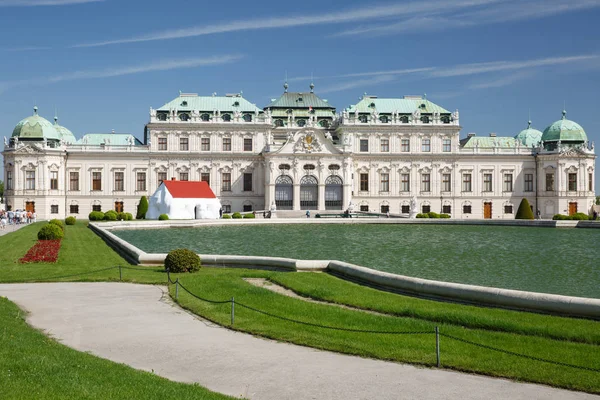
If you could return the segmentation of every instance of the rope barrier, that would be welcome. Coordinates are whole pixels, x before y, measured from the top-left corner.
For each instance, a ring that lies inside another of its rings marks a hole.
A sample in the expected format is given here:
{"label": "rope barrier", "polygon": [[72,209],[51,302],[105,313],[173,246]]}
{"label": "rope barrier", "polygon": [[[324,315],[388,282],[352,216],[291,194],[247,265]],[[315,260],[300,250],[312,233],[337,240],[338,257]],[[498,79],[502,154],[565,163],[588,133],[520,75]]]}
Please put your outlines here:
{"label": "rope barrier", "polygon": [[179,286],[189,294],[197,299],[207,302],[215,304],[222,304],[231,303],[231,300],[219,301],[212,300],[200,297],[190,291],[180,282],[179,281]]}

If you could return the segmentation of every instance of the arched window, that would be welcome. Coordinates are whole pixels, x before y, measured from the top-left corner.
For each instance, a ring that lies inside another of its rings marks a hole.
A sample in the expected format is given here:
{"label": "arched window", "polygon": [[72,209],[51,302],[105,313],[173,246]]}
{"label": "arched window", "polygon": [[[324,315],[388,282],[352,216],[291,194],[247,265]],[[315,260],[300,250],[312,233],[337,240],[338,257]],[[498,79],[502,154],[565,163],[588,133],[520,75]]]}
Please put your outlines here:
{"label": "arched window", "polygon": [[165,113],[158,113],[157,115],[157,119],[160,121],[166,121],[167,119],[167,114]]}
{"label": "arched window", "polygon": [[210,119],[210,115],[207,113],[203,113],[201,116],[201,120],[204,121],[209,121]]}
{"label": "arched window", "polygon": [[276,179],[275,184],[275,199],[276,207],[280,210],[293,210],[293,181],[291,177],[287,175],[281,175]]}
{"label": "arched window", "polygon": [[359,121],[362,123],[366,123],[368,122],[368,118],[367,115],[360,115],[359,117]]}
{"label": "arched window", "polygon": [[450,122],[450,117],[446,115],[444,116],[442,116],[441,119],[442,123],[447,124],[451,123]]}
{"label": "arched window", "polygon": [[324,128],[329,128],[329,121],[325,119],[324,119],[320,121],[319,120],[319,125]]}
{"label": "arched window", "polygon": [[231,115],[229,114],[223,114],[222,116],[222,120],[225,122],[230,122],[231,120]]}
{"label": "arched window", "polygon": [[189,114],[185,113],[182,113],[179,115],[179,119],[182,121],[188,121],[190,118]]}
{"label": "arched window", "polygon": [[243,115],[243,118],[245,122],[252,122],[252,114],[251,114],[248,113]]}
{"label": "arched window", "polygon": [[296,122],[299,127],[304,127],[306,124],[306,120],[304,119],[300,119],[296,120]]}
{"label": "arched window", "polygon": [[430,120],[429,116],[425,116],[425,115],[421,117],[421,121],[424,123],[429,123],[430,121]]}
{"label": "arched window", "polygon": [[318,181],[313,175],[307,175],[301,178],[300,185],[300,205],[302,210],[316,210],[318,207]]}
{"label": "arched window", "polygon": [[283,127],[284,125],[284,123],[282,119],[275,119],[274,123],[276,127]]}
{"label": "arched window", "polygon": [[400,117],[400,121],[403,123],[408,123],[409,121],[409,117],[405,115],[404,115]]}
{"label": "arched window", "polygon": [[380,119],[381,123],[388,123],[389,121],[388,116],[384,115],[380,116]]}

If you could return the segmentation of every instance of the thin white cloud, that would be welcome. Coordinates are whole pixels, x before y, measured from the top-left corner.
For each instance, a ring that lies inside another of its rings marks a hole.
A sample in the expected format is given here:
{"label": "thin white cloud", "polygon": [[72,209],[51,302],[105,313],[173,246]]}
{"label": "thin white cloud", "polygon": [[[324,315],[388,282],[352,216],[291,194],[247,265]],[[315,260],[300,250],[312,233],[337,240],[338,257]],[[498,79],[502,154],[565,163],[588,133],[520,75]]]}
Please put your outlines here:
{"label": "thin white cloud", "polygon": [[104,0],[0,0],[0,7],[21,7],[44,6],[58,6],[80,4],[99,2],[106,1]]}
{"label": "thin white cloud", "polygon": [[475,90],[504,87],[511,85],[519,81],[529,78],[533,75],[533,71],[521,71],[516,73],[504,76],[499,78],[478,83],[469,85],[469,89]]}
{"label": "thin white cloud", "polygon": [[390,4],[360,8],[331,13],[304,15],[289,17],[273,17],[251,20],[241,20],[211,25],[169,30],[126,38],[74,45],[73,47],[93,47],[120,44],[193,37],[229,32],[255,30],[296,27],[314,25],[350,23],[351,22],[386,19],[395,16],[437,12],[441,10],[458,10],[498,2],[503,0],[431,0],[427,1],[398,4]]}
{"label": "thin white cloud", "polygon": [[386,75],[382,76],[377,76],[372,79],[353,80],[353,81],[342,83],[335,85],[329,86],[319,90],[320,94],[336,92],[342,91],[359,87],[362,88],[366,88],[374,86],[383,83],[392,81],[398,78],[391,75]]}

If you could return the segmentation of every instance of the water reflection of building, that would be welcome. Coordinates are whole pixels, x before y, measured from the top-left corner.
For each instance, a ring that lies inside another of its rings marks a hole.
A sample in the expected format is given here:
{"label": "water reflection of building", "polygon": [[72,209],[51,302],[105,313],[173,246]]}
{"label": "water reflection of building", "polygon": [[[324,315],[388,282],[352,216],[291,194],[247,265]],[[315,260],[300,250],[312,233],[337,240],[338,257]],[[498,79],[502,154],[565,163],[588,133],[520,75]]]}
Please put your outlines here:
{"label": "water reflection of building", "polygon": [[337,114],[335,108],[315,94],[312,83],[309,92],[288,92],[286,83],[284,93],[261,110],[239,94],[204,96],[183,93],[156,110],[151,109],[143,143],[130,134],[87,134],[77,141],[69,130],[38,115],[36,107],[33,115],[18,123],[4,149],[6,205],[14,209],[35,209],[41,218],[75,215],[85,218],[90,211],[114,209],[134,212],[140,196],[153,193],[163,179],[206,180],[221,200],[225,212],[269,209],[275,201],[278,210],[324,210],[335,212],[346,209],[351,202],[357,210],[408,214],[412,197],[416,196],[419,210],[450,213],[453,218],[513,218],[520,201],[525,197],[546,219],[556,213],[588,212],[594,200],[595,153],[582,127],[564,116],[541,132],[529,127],[513,137],[481,137],[470,134],[460,140],[459,111],[451,112],[420,96],[387,99],[364,95],[358,103]]}

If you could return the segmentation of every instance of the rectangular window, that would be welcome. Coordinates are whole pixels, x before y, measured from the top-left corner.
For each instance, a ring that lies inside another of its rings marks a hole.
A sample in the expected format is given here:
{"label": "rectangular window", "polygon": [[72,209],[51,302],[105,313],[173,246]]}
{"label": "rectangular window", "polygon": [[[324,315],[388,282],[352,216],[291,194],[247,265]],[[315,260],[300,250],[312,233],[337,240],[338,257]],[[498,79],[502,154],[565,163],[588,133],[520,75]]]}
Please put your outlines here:
{"label": "rectangular window", "polygon": [[244,138],[244,151],[248,152],[252,152],[253,150],[253,139],[251,138]]}
{"label": "rectangular window", "polygon": [[77,205],[70,205],[70,214],[78,214],[79,212],[79,206]]}
{"label": "rectangular window", "polygon": [[158,150],[161,151],[166,151],[167,149],[167,138],[165,137],[159,137],[158,140]]}
{"label": "rectangular window", "polygon": [[201,151],[210,151],[210,138],[201,138]]}
{"label": "rectangular window", "polygon": [[594,174],[590,173],[588,175],[588,191],[593,191],[593,175]]}
{"label": "rectangular window", "polygon": [[360,139],[360,152],[369,152],[368,139]]}
{"label": "rectangular window", "polygon": [[58,214],[59,212],[59,206],[57,205],[51,205],[51,214]]}
{"label": "rectangular window", "polygon": [[137,172],[136,186],[136,190],[139,191],[146,191],[146,172]]}
{"label": "rectangular window", "polygon": [[429,139],[422,139],[422,152],[430,152],[431,150],[431,140]]}
{"label": "rectangular window", "polygon": [[568,176],[568,190],[571,191],[577,191],[577,174],[575,173],[569,173]]}
{"label": "rectangular window", "polygon": [[512,214],[513,212],[513,206],[511,205],[505,205],[504,208],[504,213],[507,214]]}
{"label": "rectangular window", "polygon": [[369,191],[369,184],[368,173],[361,173],[360,176],[360,191]]}
{"label": "rectangular window", "polygon": [[369,210],[369,209],[368,205],[361,205],[360,207],[360,211],[363,212],[368,212]]}
{"label": "rectangular window", "polygon": [[389,192],[389,174],[387,173],[384,173],[380,174],[380,192]]}
{"label": "rectangular window", "polygon": [[227,192],[231,191],[231,173],[222,173],[221,177],[222,177],[222,185],[221,191],[227,191]]}
{"label": "rectangular window", "polygon": [[381,152],[388,152],[390,151],[389,146],[389,139],[381,139],[380,143],[381,147]]}
{"label": "rectangular window", "polygon": [[470,214],[472,213],[471,209],[471,205],[463,205],[463,214]]}
{"label": "rectangular window", "polygon": [[243,205],[243,212],[251,212],[252,210],[252,205]]}
{"label": "rectangular window", "polygon": [[244,173],[243,176],[243,191],[252,191],[252,182],[253,174],[251,173]]}
{"label": "rectangular window", "polygon": [[410,192],[410,174],[406,173],[402,173],[404,174],[401,174],[401,191],[404,192]]}
{"label": "rectangular window", "polygon": [[472,192],[472,174],[468,173],[464,173],[466,174],[463,174],[463,178],[462,191],[465,192]]}
{"label": "rectangular window", "polygon": [[513,190],[513,174],[511,173],[506,173],[504,174],[503,187],[503,192],[512,192]]}
{"label": "rectangular window", "polygon": [[231,213],[231,205],[225,204],[223,206],[222,204],[222,209],[224,214],[227,213]]}
{"label": "rectangular window", "polygon": [[385,214],[389,212],[389,205],[381,205],[380,210],[381,210],[380,212]]}
{"label": "rectangular window", "polygon": [[492,192],[492,174],[484,174],[483,177],[483,192]]}
{"label": "rectangular window", "polygon": [[410,213],[410,205],[402,205],[401,208],[401,212],[402,214],[406,214]]}
{"label": "rectangular window", "polygon": [[92,207],[92,211],[101,211],[101,205],[93,205]]}
{"label": "rectangular window", "polygon": [[100,172],[92,172],[92,190],[94,191],[98,191],[102,190],[102,173]]}
{"label": "rectangular window", "polygon": [[443,139],[442,146],[443,144],[443,152],[451,152],[451,139]]}
{"label": "rectangular window", "polygon": [[210,187],[210,173],[201,173],[201,181],[205,181]]}
{"label": "rectangular window", "polygon": [[187,172],[180,172],[179,175],[179,180],[182,181],[188,181],[189,179],[189,173]]}
{"label": "rectangular window", "polygon": [[547,173],[546,176],[546,191],[554,191],[554,174],[552,173]]}
{"label": "rectangular window", "polygon": [[189,138],[180,138],[180,151],[188,151],[189,149]]}
{"label": "rectangular window", "polygon": [[58,171],[50,171],[50,189],[53,190],[58,190]]}
{"label": "rectangular window", "polygon": [[431,206],[429,205],[423,205],[422,208],[422,213],[427,213],[431,212]]}
{"label": "rectangular window", "polygon": [[70,172],[69,175],[69,190],[72,191],[79,191],[79,172]]}
{"label": "rectangular window", "polygon": [[13,188],[13,178],[12,171],[7,171],[6,174],[6,178],[7,180],[6,185],[6,189],[8,190],[12,190]]}
{"label": "rectangular window", "polygon": [[223,147],[223,151],[231,151],[231,138],[223,138],[222,143]]}
{"label": "rectangular window", "polygon": [[443,174],[442,177],[442,191],[445,192],[451,192],[451,174]]}
{"label": "rectangular window", "polygon": [[160,183],[167,180],[167,173],[165,172],[158,172],[157,175],[157,179],[160,185]]}
{"label": "rectangular window", "polygon": [[26,189],[29,190],[35,190],[35,171],[26,171]]}
{"label": "rectangular window", "polygon": [[410,152],[410,139],[401,139],[401,151],[404,152]]}
{"label": "rectangular window", "polygon": [[447,214],[451,214],[451,205],[443,205],[442,208],[442,213]]}
{"label": "rectangular window", "polygon": [[422,178],[421,183],[421,192],[430,192],[431,188],[431,185],[430,174],[422,174],[421,177]]}
{"label": "rectangular window", "polygon": [[114,175],[114,191],[124,191],[124,172],[115,172]]}
{"label": "rectangular window", "polygon": [[531,192],[534,190],[533,179],[533,174],[524,174],[524,191],[527,192]]}

